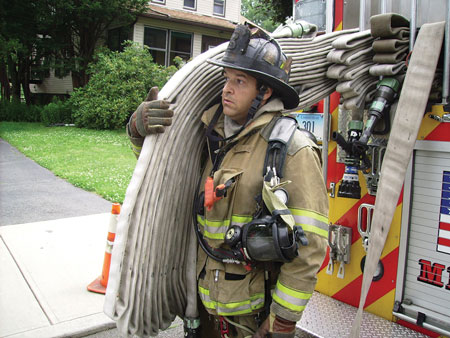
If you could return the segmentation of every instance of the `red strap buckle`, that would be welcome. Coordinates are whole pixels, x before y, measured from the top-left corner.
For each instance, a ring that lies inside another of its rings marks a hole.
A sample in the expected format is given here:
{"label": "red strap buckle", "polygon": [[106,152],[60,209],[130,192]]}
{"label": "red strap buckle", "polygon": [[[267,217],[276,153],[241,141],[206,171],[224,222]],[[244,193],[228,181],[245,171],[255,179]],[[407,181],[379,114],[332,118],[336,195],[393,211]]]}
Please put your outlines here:
{"label": "red strap buckle", "polygon": [[229,329],[229,325],[225,318],[222,316],[220,316],[219,319],[220,328],[221,336],[223,338],[229,338],[229,333],[230,333]]}

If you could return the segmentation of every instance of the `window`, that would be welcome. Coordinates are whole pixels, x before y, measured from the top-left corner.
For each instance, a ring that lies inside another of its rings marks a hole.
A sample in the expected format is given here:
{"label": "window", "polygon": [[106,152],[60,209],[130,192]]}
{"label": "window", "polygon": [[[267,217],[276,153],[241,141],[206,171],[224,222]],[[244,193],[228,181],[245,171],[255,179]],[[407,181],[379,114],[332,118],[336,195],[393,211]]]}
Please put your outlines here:
{"label": "window", "polygon": [[225,42],[229,41],[229,39],[226,39],[215,37],[204,35],[202,35],[202,40],[201,51],[202,53],[208,50]]}
{"label": "window", "polygon": [[110,50],[115,51],[123,51],[123,42],[126,40],[130,39],[129,36],[129,32],[131,31],[131,27],[127,26],[122,26],[124,27],[120,27],[109,30],[108,33],[107,45]]}
{"label": "window", "polygon": [[181,57],[183,60],[188,61],[192,56],[192,34],[160,29],[156,28],[145,27],[144,32],[144,44],[149,47],[150,51],[155,63],[166,66],[174,64],[173,59],[177,56]]}
{"label": "window", "polygon": [[213,10],[213,14],[216,15],[224,16],[225,14],[225,0],[214,0]]}
{"label": "window", "polygon": [[163,4],[165,4],[165,0],[151,0],[152,3]]}
{"label": "window", "polygon": [[196,0],[184,0],[184,8],[188,9],[192,9],[195,10],[196,8]]}
{"label": "window", "polygon": [[190,59],[191,55],[192,45],[191,40],[192,42],[192,35],[187,33],[175,32],[172,31],[171,34],[170,55],[169,64],[173,65],[173,59],[177,56],[181,57],[186,62]]}
{"label": "window", "polygon": [[145,27],[144,32],[144,45],[148,46],[151,54],[153,58],[154,62],[166,66],[167,37],[167,31],[165,30],[153,28]]}

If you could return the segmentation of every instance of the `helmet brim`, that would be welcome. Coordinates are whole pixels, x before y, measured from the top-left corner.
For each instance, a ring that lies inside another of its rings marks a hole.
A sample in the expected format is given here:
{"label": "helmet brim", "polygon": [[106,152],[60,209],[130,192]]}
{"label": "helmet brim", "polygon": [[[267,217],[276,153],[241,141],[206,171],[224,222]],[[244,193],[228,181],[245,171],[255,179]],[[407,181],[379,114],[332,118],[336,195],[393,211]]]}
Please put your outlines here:
{"label": "helmet brim", "polygon": [[236,65],[218,60],[208,59],[207,62],[224,68],[229,68],[242,71],[251,75],[257,79],[262,81],[271,87],[284,104],[285,109],[293,109],[299,106],[299,96],[297,92],[293,87],[277,78],[268,74],[259,71],[237,66]]}

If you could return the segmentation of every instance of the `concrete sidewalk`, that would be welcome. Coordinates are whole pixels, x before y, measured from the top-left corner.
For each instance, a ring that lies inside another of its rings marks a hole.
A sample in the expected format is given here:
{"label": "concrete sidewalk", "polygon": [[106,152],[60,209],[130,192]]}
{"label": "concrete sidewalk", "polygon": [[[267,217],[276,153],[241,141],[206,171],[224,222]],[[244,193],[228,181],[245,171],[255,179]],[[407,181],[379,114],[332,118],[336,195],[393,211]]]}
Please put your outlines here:
{"label": "concrete sidewalk", "polygon": [[0,337],[16,338],[59,337],[79,337],[114,327],[115,323],[103,314],[104,295],[88,292],[86,286],[101,274],[110,213],[100,214],[0,227]]}
{"label": "concrete sidewalk", "polygon": [[[115,338],[120,336],[114,322],[103,313],[104,295],[88,292],[86,286],[101,275],[105,251],[107,234],[110,220],[112,203],[95,194],[75,187],[26,157],[4,140],[0,139],[0,338],[42,338],[65,337]],[[177,317],[172,328],[160,333],[160,337],[174,338],[183,336],[182,323]]]}

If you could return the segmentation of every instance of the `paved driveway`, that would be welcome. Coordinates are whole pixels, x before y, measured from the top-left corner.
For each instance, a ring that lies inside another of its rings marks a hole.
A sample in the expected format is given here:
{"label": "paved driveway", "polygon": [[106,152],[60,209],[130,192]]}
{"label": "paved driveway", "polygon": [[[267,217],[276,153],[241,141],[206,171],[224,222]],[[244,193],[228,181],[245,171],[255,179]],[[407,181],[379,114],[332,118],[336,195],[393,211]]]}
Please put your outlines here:
{"label": "paved driveway", "polygon": [[0,226],[50,220],[110,212],[112,203],[95,194],[80,189],[57,177],[51,172],[26,157],[4,140],[0,138]]}

